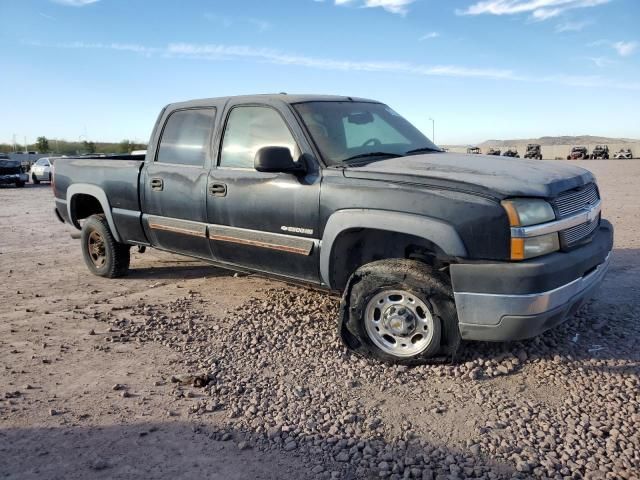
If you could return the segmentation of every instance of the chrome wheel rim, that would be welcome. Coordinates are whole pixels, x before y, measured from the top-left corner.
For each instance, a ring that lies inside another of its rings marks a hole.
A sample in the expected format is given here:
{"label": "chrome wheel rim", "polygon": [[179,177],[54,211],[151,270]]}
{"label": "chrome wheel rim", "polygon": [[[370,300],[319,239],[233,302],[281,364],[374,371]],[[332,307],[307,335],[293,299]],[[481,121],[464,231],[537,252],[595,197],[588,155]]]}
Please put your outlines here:
{"label": "chrome wheel rim", "polygon": [[398,357],[409,357],[417,355],[427,349],[433,340],[434,328],[434,320],[430,310],[424,302],[411,293],[401,290],[385,290],[373,296],[366,305],[364,319],[365,329],[372,342],[385,353]]}
{"label": "chrome wheel rim", "polygon": [[87,244],[88,252],[93,264],[98,268],[100,268],[105,265],[106,259],[105,246],[103,237],[96,231],[92,231],[88,237]]}

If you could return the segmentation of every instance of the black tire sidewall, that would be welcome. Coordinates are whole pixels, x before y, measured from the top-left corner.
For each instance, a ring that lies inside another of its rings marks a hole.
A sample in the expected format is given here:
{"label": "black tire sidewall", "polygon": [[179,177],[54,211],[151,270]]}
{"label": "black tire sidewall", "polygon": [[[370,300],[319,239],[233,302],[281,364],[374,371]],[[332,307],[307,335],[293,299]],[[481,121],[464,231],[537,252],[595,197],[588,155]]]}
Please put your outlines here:
{"label": "black tire sidewall", "polygon": [[[82,227],[81,236],[81,247],[85,263],[91,272],[96,275],[109,278],[119,277],[125,275],[129,267],[129,248],[127,245],[119,244],[114,238],[111,232],[107,221],[104,215],[93,215],[86,220]],[[93,262],[88,249],[88,239],[90,234],[95,231],[98,232],[103,239],[105,247],[105,264],[101,267],[97,267]]]}
{"label": "black tire sidewall", "polygon": [[[360,271],[363,277],[351,288],[349,315],[347,323],[347,328],[361,343],[360,353],[374,357],[384,362],[394,364],[415,365],[424,363],[441,352],[441,344],[445,328],[450,328],[452,321],[457,330],[457,317],[455,311],[455,305],[451,297],[451,292],[442,278],[427,266],[416,262],[402,260],[398,262],[401,267],[382,273],[375,264],[384,262],[376,262],[364,266]],[[411,357],[398,357],[385,352],[373,343],[366,331],[364,320],[364,316],[369,300],[379,293],[386,290],[403,290],[414,295],[426,304],[429,309],[434,321],[433,341],[427,348],[418,354]],[[410,264],[415,264],[415,269],[411,268]]]}

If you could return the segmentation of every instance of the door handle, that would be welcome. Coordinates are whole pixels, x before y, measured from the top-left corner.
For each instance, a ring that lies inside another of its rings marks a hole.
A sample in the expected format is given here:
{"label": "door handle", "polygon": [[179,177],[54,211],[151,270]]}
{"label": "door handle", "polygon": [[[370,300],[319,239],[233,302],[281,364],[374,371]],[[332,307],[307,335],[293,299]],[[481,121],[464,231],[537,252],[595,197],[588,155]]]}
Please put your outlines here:
{"label": "door handle", "polygon": [[163,180],[160,178],[152,178],[150,181],[150,185],[152,190],[155,191],[162,191],[163,189]]}
{"label": "door handle", "polygon": [[208,187],[208,191],[209,195],[222,197],[226,196],[227,192],[227,188],[226,184],[220,183],[211,183]]}

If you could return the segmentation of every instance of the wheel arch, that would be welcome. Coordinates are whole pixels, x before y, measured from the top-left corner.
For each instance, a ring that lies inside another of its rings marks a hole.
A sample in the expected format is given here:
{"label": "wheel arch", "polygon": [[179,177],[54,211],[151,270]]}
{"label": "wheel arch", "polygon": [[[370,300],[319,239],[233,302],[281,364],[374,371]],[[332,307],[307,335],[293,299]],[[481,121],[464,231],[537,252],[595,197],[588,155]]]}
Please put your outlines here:
{"label": "wheel arch", "polygon": [[95,185],[87,184],[73,184],[67,188],[67,205],[69,220],[77,229],[81,228],[79,220],[94,214],[104,214],[112,234],[117,242],[121,241],[113,219],[111,208],[106,194],[103,189]]}
{"label": "wheel arch", "polygon": [[[345,287],[351,274],[363,264],[383,258],[407,257],[407,248],[425,249],[438,259],[443,259],[466,256],[466,249],[459,235],[452,225],[441,220],[425,216],[393,211],[366,209],[344,209],[336,212],[329,217],[324,230],[320,255],[320,272],[323,282],[332,289],[341,290]],[[358,246],[359,256],[349,255],[349,251]],[[386,244],[394,241],[393,245]]]}

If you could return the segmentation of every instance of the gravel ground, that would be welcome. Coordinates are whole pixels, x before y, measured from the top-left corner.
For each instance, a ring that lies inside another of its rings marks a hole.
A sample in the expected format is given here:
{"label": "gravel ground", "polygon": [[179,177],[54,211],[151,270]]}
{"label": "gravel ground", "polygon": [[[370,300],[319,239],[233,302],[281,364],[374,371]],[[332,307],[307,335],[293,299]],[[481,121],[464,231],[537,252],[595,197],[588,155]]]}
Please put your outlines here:
{"label": "gravel ground", "polygon": [[335,333],[337,298],[253,276],[239,276],[157,251],[134,256],[132,276],[114,282],[90,276],[84,267],[77,243],[65,236],[65,228],[50,221],[51,197],[47,188],[0,189],[0,203],[9,206],[0,213],[0,274],[4,280],[0,297],[8,308],[0,314],[0,357],[5,373],[0,379],[0,472],[14,478],[138,478],[142,472],[157,478],[204,476],[214,478],[406,478],[439,479],[484,478],[640,478],[640,350],[636,347],[640,332],[640,221],[635,215],[640,199],[632,179],[640,177],[640,162],[582,162],[598,176],[605,203],[605,216],[616,225],[616,249],[612,268],[597,297],[568,322],[533,340],[503,344],[467,344],[455,364],[395,368],[354,356],[343,348]]}

